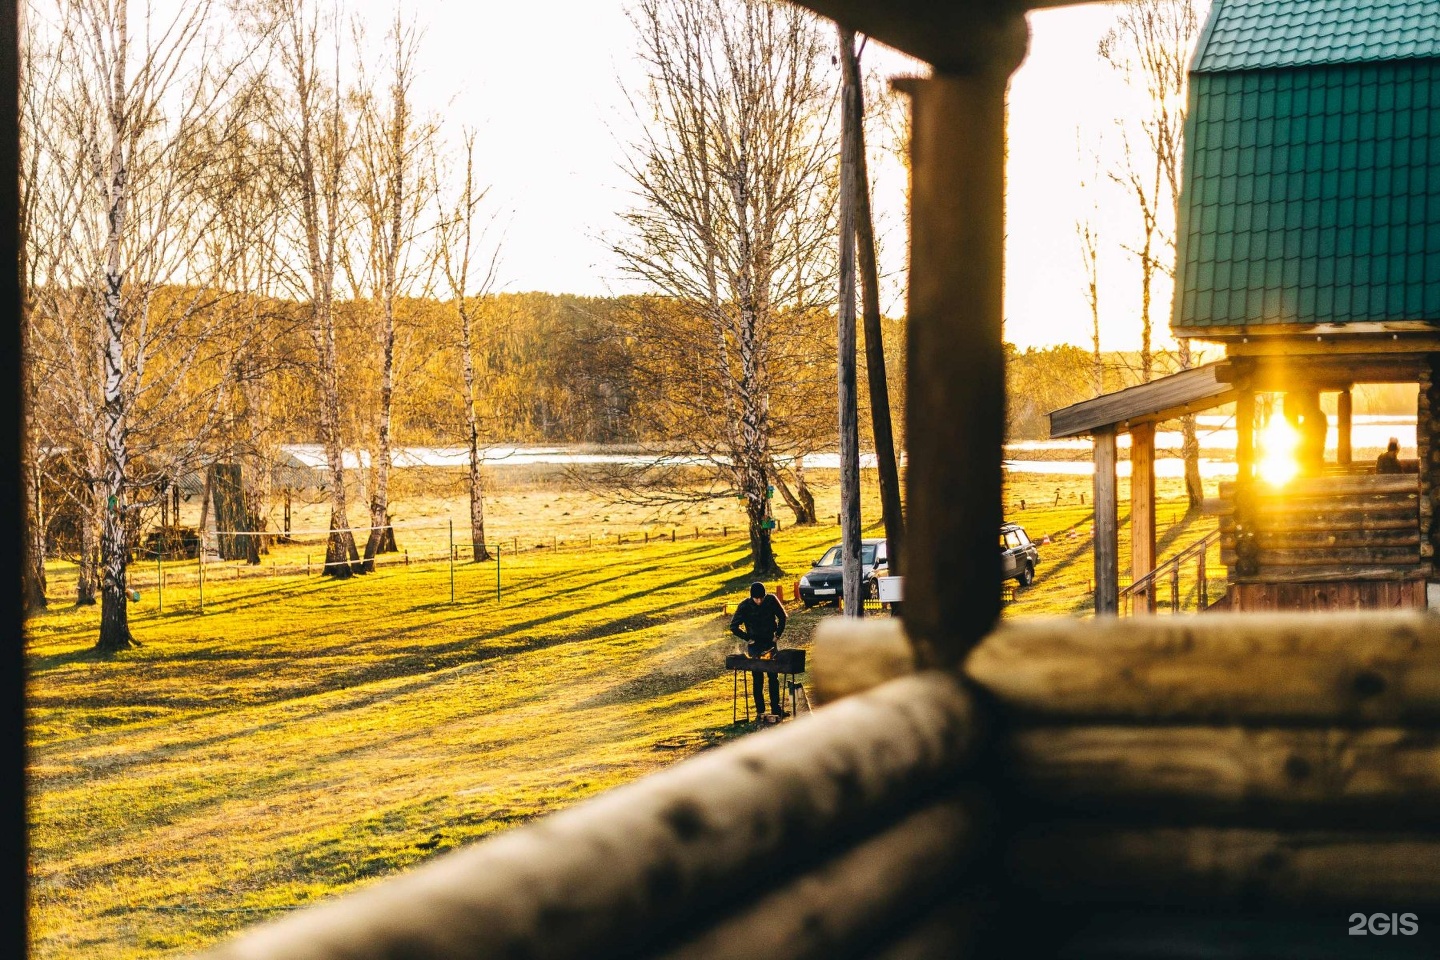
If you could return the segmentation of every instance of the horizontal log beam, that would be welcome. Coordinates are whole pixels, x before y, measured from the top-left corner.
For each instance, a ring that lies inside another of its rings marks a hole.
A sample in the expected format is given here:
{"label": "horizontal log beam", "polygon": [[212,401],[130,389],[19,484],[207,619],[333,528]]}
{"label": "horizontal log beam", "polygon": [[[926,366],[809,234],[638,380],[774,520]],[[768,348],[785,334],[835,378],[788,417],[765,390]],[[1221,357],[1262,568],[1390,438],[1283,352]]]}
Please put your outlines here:
{"label": "horizontal log beam", "polygon": [[1440,824],[1440,732],[1399,729],[1258,729],[1239,727],[1191,727],[1080,726],[1031,728],[1018,731],[1000,746],[1007,783],[1038,803],[1070,811],[1171,820],[1211,821],[1215,817],[1257,825],[1319,821],[1334,826],[1337,819],[1366,824]]}
{"label": "horizontal log beam", "polygon": [[1325,725],[1377,725],[1440,722],[1440,618],[1418,613],[1329,613],[1325,614],[1234,614],[1114,621],[1051,618],[1009,621],[972,651],[963,669],[970,678],[989,691],[1002,710],[1021,717],[1214,722],[1275,722]]}
{"label": "horizontal log beam", "polygon": [[951,888],[969,865],[977,859],[989,829],[990,814],[973,796],[938,803],[913,814],[883,833],[848,850],[834,860],[778,887],[772,885],[769,869],[756,876],[756,887],[762,899],[661,956],[678,960],[753,960],[757,957],[822,958],[857,955],[867,944],[874,944],[897,923],[933,898],[936,891]]}
{"label": "horizontal log beam", "polygon": [[[1295,499],[1324,499],[1342,495],[1365,496],[1398,496],[1415,493],[1418,489],[1419,479],[1416,473],[1400,474],[1347,473],[1299,477],[1280,487],[1272,487],[1262,483],[1253,485],[1250,492],[1258,498]],[[1237,481],[1227,480],[1220,483],[1218,489],[1221,497],[1233,497]]]}
{"label": "horizontal log beam", "polygon": [[597,958],[635,956],[764,890],[755,881],[780,869],[797,870],[897,819],[926,791],[934,791],[963,770],[977,743],[972,699],[952,676],[933,672],[907,677],[820,709],[815,714],[705,754],[521,828],[466,847],[392,880],[261,927],[205,955],[213,960],[389,960],[401,957],[470,957]]}
{"label": "horizontal log beam", "polygon": [[1430,571],[1430,565],[1424,562],[1402,565],[1388,565],[1380,564],[1365,566],[1335,564],[1318,566],[1284,566],[1273,563],[1264,567],[1262,558],[1262,570],[1254,577],[1241,577],[1231,571],[1231,583],[1341,583],[1355,581],[1409,581],[1427,578]]}
{"label": "horizontal log beam", "polygon": [[1006,873],[1019,888],[1044,899],[1078,902],[1199,906],[1204,904],[1259,911],[1280,907],[1399,910],[1440,906],[1440,838],[1418,834],[1259,830],[1238,828],[1152,828],[1110,827],[1078,822],[1059,822],[1029,826],[1016,837],[1006,855]]}
{"label": "horizontal log beam", "polygon": [[822,620],[815,630],[810,657],[810,677],[813,699],[818,704],[824,704],[873,688],[893,679],[913,673],[917,669],[915,652],[904,631],[902,621],[894,617],[866,618],[835,617]]}
{"label": "horizontal log beam", "polygon": [[[1315,567],[1354,566],[1358,567],[1381,566],[1399,567],[1418,564],[1421,559],[1418,541],[1408,546],[1367,548],[1315,547],[1304,549],[1282,549],[1261,547],[1255,558],[1263,569],[1269,567]],[[1236,558],[1234,548],[1225,548],[1222,543],[1221,562],[1227,566],[1235,566]]]}
{"label": "horizontal log beam", "polygon": [[[1333,524],[1328,528],[1315,528],[1316,525],[1293,525],[1254,528],[1254,542],[1263,547],[1286,548],[1324,546],[1357,547],[1364,546],[1412,546],[1418,543],[1419,527],[1412,516],[1408,525],[1400,525],[1399,521],[1386,521],[1393,526],[1380,529],[1372,527],[1362,528],[1352,523],[1343,528],[1338,524]],[[1220,525],[1222,546],[1236,540],[1234,524],[1223,520]]]}

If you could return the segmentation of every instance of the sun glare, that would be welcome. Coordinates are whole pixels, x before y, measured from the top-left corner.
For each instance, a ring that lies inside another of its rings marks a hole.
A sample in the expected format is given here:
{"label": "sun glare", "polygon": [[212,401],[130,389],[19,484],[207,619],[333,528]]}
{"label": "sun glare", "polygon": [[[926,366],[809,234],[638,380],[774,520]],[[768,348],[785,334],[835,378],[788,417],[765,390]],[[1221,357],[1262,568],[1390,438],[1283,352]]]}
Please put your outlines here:
{"label": "sun glare", "polygon": [[1275,415],[1270,420],[1260,437],[1260,456],[1258,468],[1261,479],[1274,486],[1284,486],[1298,473],[1299,467],[1296,457],[1296,449],[1299,437],[1296,431],[1283,416]]}

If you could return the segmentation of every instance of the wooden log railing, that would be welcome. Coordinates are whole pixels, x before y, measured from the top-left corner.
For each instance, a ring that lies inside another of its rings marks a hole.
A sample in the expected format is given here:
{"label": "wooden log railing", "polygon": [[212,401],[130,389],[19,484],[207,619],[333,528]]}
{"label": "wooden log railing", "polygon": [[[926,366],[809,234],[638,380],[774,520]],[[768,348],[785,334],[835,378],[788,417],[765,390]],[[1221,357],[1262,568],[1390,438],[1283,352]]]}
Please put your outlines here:
{"label": "wooden log railing", "polygon": [[1019,821],[1006,842],[1003,870],[1017,888],[1043,900],[1241,910],[1405,909],[1440,905],[1440,620],[1428,614],[1239,615],[1091,623],[1033,621],[1006,625],[972,653],[965,672],[987,691],[1002,719],[996,787]]}
{"label": "wooden log railing", "polygon": [[1196,569],[1196,589],[1197,609],[1203,612],[1209,605],[1209,589],[1207,563],[1208,550],[1220,539],[1220,531],[1217,529],[1189,546],[1142,577],[1121,588],[1119,592],[1119,608],[1126,616],[1134,613],[1133,607],[1137,596],[1146,604],[1147,612],[1155,610],[1156,592],[1161,582],[1168,582],[1170,595],[1170,612],[1179,613],[1183,605],[1180,585],[1182,567],[1193,559]]}

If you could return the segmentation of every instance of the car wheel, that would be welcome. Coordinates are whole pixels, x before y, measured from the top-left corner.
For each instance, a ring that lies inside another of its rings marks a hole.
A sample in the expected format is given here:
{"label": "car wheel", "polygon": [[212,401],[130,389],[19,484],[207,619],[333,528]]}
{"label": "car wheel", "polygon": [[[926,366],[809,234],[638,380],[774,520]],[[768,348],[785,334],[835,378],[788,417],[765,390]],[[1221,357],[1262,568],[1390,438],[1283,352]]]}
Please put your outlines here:
{"label": "car wheel", "polygon": [[816,601],[808,599],[802,599],[802,602],[805,609],[808,610],[812,608],[816,605]]}
{"label": "car wheel", "polygon": [[1027,561],[1024,568],[1017,579],[1018,583],[1022,586],[1027,587],[1034,583],[1035,577],[1034,564]]}
{"label": "car wheel", "polygon": [[879,600],[878,577],[869,581],[866,588],[866,598],[872,600]]}

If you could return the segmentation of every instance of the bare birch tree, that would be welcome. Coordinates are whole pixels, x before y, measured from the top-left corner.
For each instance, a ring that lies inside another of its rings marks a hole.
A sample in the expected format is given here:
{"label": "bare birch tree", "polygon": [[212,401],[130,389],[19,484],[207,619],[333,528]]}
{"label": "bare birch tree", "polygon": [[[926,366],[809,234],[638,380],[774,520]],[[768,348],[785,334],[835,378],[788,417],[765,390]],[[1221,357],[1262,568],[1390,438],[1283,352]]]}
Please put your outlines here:
{"label": "bare birch tree", "polygon": [[432,147],[434,125],[416,116],[411,95],[417,67],[419,35],[414,25],[403,22],[397,11],[386,38],[387,59],[384,65],[384,96],[370,89],[362,74],[355,144],[356,175],[355,184],[361,223],[365,283],[357,284],[357,295],[368,294],[372,304],[378,308],[381,367],[369,503],[370,529],[363,556],[367,569],[372,569],[375,555],[398,550],[389,513],[389,496],[396,360],[396,301],[419,278],[411,255],[435,193],[426,154]]}
{"label": "bare birch tree", "polygon": [[[1086,303],[1091,315],[1092,357],[1092,383],[1095,396],[1105,393],[1104,368],[1101,350],[1100,273],[1100,256],[1101,240],[1099,226],[1099,205],[1096,192],[1099,188],[1100,172],[1099,153],[1092,153],[1093,168],[1090,174],[1081,176],[1079,184],[1081,194],[1089,199],[1090,207],[1082,217],[1078,218],[1075,225],[1083,271]],[[1077,131],[1077,151],[1083,161],[1087,153]]]}
{"label": "bare birch tree", "polygon": [[[1100,54],[1146,95],[1147,111],[1138,123],[1144,150],[1134,149],[1126,138],[1123,165],[1115,177],[1134,195],[1143,221],[1142,243],[1136,250],[1142,268],[1142,317],[1146,337],[1142,355],[1143,379],[1149,380],[1151,286],[1158,271],[1173,278],[1182,156],[1182,142],[1187,103],[1187,68],[1208,4],[1205,0],[1128,0],[1119,6],[1116,23],[1101,41]],[[1199,447],[1193,414],[1182,417],[1182,451],[1189,508],[1198,509],[1204,497],[1199,468]],[[1189,340],[1179,340],[1179,360],[1182,370],[1192,367],[1193,357]]]}
{"label": "bare birch tree", "polygon": [[50,22],[34,22],[35,29],[59,34],[64,74],[46,108],[44,125],[30,133],[47,141],[35,187],[53,193],[47,209],[71,228],[64,239],[52,223],[51,236],[64,253],[51,259],[46,276],[36,276],[32,304],[45,335],[31,338],[45,368],[70,440],[84,451],[72,459],[86,487],[100,496],[101,622],[97,649],[111,653],[133,645],[128,619],[127,571],[141,512],[154,499],[158,478],[191,469],[227,419],[227,355],[243,332],[225,327],[213,259],[195,254],[213,223],[212,211],[197,210],[189,201],[213,170],[207,138],[236,94],[236,65],[245,54],[229,49],[212,22],[213,3],[192,3],[170,18],[155,20],[148,7],[133,15],[127,0],[62,0]]}
{"label": "bare birch tree", "polygon": [[[632,235],[615,247],[624,269],[669,299],[641,304],[636,331],[646,375],[657,389],[671,435],[709,462],[719,485],[745,500],[754,575],[778,574],[771,544],[771,513],[774,365],[791,321],[804,313],[787,305],[828,306],[833,274],[833,139],[826,135],[834,107],[833,89],[821,72],[830,54],[811,16],[788,5],[767,0],[639,0],[632,13],[650,84],[635,111],[646,127],[627,169],[639,204],[625,216]],[[678,330],[702,331],[698,341],[675,343]]]}
{"label": "bare birch tree", "polygon": [[[344,107],[341,73],[341,45],[335,17],[322,15],[311,0],[273,0],[267,10],[266,28],[274,39],[279,82],[283,84],[283,97],[268,117],[280,146],[289,189],[287,250],[279,251],[283,263],[292,250],[300,267],[280,273],[293,294],[308,305],[314,358],[319,431],[329,474],[330,515],[324,574],[342,579],[363,569],[349,521],[345,479],[335,307],[343,245],[353,217],[347,178],[353,147],[354,127]],[[321,62],[328,55],[328,70]]]}
{"label": "bare birch tree", "polygon": [[484,274],[476,282],[475,267],[481,262],[476,250],[475,222],[486,191],[477,188],[474,177],[474,135],[467,130],[463,135],[464,153],[464,180],[453,208],[442,222],[436,244],[444,274],[461,326],[461,354],[464,391],[463,404],[466,417],[469,510],[472,561],[481,562],[491,559],[485,540],[484,483],[480,468],[480,438],[476,373],[474,356],[475,326],[471,296],[484,296],[493,280],[496,261],[493,255]]}

